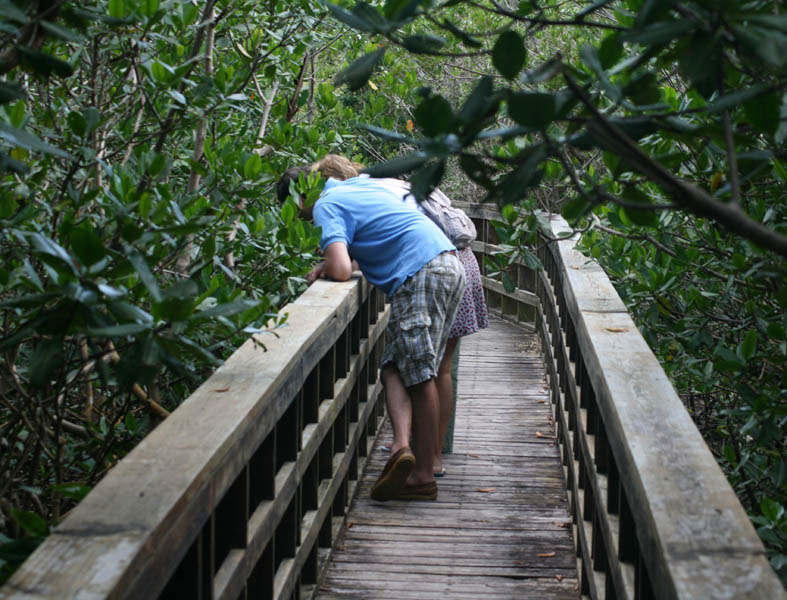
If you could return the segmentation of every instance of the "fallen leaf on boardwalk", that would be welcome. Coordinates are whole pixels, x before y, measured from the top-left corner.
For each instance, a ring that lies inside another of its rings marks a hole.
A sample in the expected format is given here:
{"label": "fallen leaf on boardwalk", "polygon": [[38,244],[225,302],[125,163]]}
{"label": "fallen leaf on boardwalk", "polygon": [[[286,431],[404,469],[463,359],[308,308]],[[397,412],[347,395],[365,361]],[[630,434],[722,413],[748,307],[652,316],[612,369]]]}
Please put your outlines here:
{"label": "fallen leaf on boardwalk", "polygon": [[622,327],[607,327],[606,330],[610,332],[624,332],[628,331],[628,328]]}
{"label": "fallen leaf on boardwalk", "polygon": [[476,458],[480,458],[480,456],[476,454],[467,454],[468,457]]}
{"label": "fallen leaf on boardwalk", "polygon": [[496,488],[495,488],[491,487],[493,488],[476,488],[476,491],[486,493],[490,493],[494,492]]}
{"label": "fallen leaf on boardwalk", "polygon": [[536,437],[538,438],[551,439],[555,439],[555,436],[546,435],[541,433],[542,432],[538,431],[536,433]]}
{"label": "fallen leaf on boardwalk", "polygon": [[563,528],[567,528],[569,527],[571,523],[567,521],[565,522],[553,522],[553,523],[556,527]]}
{"label": "fallen leaf on boardwalk", "polygon": [[348,529],[352,527],[353,527],[353,522],[347,522],[345,526],[346,526],[347,530]]}
{"label": "fallen leaf on boardwalk", "polygon": [[544,553],[540,553],[539,552],[538,557],[545,558],[554,557],[556,553],[554,551],[552,552]]}
{"label": "fallen leaf on boardwalk", "polygon": [[226,392],[230,390],[230,386],[226,386],[228,387],[215,389],[214,388],[213,392],[222,393]]}
{"label": "fallen leaf on boardwalk", "polygon": [[344,546],[342,545],[337,545],[335,550],[342,551],[344,550]]}
{"label": "fallen leaf on boardwalk", "polygon": [[542,404],[546,402],[546,400],[542,399],[538,399],[540,400],[536,400],[536,402]]}
{"label": "fallen leaf on boardwalk", "polygon": [[555,575],[555,577],[558,582],[562,582],[562,581],[564,578],[564,576],[560,575]]}
{"label": "fallen leaf on boardwalk", "polygon": [[571,268],[573,269],[578,270],[581,268],[578,266],[572,265]]}

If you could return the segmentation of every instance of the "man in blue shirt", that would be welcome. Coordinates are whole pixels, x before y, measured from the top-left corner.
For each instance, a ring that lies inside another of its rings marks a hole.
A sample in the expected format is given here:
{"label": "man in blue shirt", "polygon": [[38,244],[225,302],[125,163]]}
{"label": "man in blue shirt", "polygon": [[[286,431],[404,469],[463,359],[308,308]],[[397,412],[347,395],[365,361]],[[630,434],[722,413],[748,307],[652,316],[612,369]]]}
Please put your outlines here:
{"label": "man in blue shirt", "polygon": [[[439,402],[435,379],[450,328],[463,293],[465,284],[464,270],[456,255],[456,249],[437,226],[426,216],[406,206],[396,194],[370,178],[356,177],[342,181],[328,178],[325,188],[313,207],[304,206],[301,199],[300,217],[313,220],[322,228],[321,247],[326,258],[306,276],[310,283],[322,276],[345,282],[352,275],[354,260],[366,278],[389,295],[391,302],[391,315],[388,329],[389,339],[382,361],[383,369],[397,369],[412,399],[413,431],[413,447],[393,447],[390,458],[372,491],[372,498],[379,500],[402,499],[436,499],[437,488],[433,473],[434,448],[438,433]],[[288,172],[282,179],[297,177],[297,173]],[[279,185],[280,199],[284,188]]]}

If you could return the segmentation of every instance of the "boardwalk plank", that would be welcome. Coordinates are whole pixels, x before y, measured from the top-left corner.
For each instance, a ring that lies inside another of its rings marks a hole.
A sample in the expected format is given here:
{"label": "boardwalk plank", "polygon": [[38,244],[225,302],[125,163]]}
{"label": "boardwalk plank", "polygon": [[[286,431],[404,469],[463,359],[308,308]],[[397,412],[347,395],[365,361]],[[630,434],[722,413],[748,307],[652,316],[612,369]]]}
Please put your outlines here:
{"label": "boardwalk plank", "polygon": [[439,496],[435,502],[377,502],[369,499],[369,491],[388,458],[380,446],[391,437],[389,426],[376,445],[368,469],[358,486],[359,490],[326,576],[315,597],[320,600],[347,598],[381,599],[440,598],[463,600],[472,598],[561,600],[578,598],[575,550],[558,448],[551,437],[555,436],[543,367],[534,335],[493,317],[490,328],[462,340],[454,452],[443,457],[447,476],[438,480]]}

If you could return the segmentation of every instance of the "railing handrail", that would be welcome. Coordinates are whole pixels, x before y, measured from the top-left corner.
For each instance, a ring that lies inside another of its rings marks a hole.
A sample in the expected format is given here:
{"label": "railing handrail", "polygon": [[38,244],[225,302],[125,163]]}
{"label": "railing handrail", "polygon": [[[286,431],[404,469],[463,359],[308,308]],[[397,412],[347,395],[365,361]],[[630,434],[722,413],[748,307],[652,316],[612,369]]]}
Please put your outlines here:
{"label": "railing handrail", "polygon": [[[115,466],[0,589],[0,599],[41,598],[123,598],[186,597],[166,587],[193,552],[196,583],[188,579],[184,589],[194,589],[194,598],[237,598],[247,585],[246,577],[267,569],[266,596],[289,597],[300,582],[300,569],[311,560],[312,584],[318,547],[330,547],[334,517],[341,516],[349,496],[348,479],[358,479],[359,457],[368,457],[367,446],[381,416],[379,398],[382,389],[376,374],[379,344],[388,314],[380,292],[359,277],[343,283],[320,280],[280,312],[289,314],[285,325],[274,332],[248,340],[166,420]],[[295,549],[299,541],[312,547]],[[272,540],[282,531],[276,549]]]}
{"label": "railing handrail", "polygon": [[[540,332],[551,385],[559,440],[563,447],[565,472],[572,501],[583,593],[595,598],[722,598],[786,598],[784,587],[768,563],[765,549],[739,501],[654,354],[648,346],[601,266],[574,249],[575,239],[547,242],[571,231],[564,219],[553,215],[539,255],[547,270],[533,275],[521,261],[512,274],[518,288],[510,293],[500,283],[485,277],[486,288],[501,299],[490,303],[520,319],[523,307]],[[488,221],[499,217],[495,206],[459,204],[474,218],[481,237],[473,247],[477,252],[488,253],[497,247]]]}

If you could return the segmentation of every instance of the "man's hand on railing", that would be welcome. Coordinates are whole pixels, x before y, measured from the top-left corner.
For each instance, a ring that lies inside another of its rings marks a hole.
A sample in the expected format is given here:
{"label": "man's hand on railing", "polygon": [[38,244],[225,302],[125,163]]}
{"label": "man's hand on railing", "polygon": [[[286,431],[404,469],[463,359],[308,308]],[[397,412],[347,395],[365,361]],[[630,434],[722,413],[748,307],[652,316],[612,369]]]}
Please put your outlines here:
{"label": "man's hand on railing", "polygon": [[307,283],[310,285],[314,283],[317,279],[321,278],[325,278],[325,262],[321,262],[316,265],[306,276]]}

